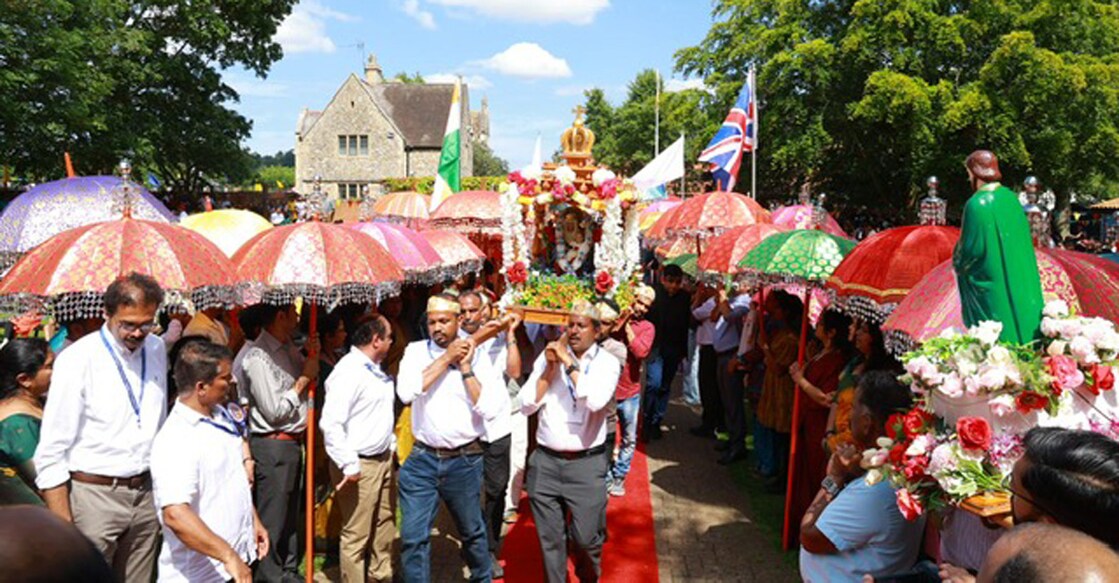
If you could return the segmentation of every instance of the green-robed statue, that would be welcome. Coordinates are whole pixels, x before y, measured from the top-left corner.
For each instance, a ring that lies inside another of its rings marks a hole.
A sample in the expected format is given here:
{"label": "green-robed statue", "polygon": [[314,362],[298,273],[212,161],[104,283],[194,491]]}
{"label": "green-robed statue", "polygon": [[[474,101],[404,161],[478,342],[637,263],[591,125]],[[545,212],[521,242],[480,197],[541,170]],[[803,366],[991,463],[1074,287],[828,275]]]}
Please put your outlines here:
{"label": "green-robed statue", "polygon": [[969,327],[986,320],[999,321],[1004,325],[1000,340],[1022,344],[1030,342],[1038,336],[1044,304],[1036,257],[1028,221],[1016,194],[998,182],[1001,178],[997,159],[993,153],[985,150],[978,150],[969,155],[965,163],[974,193],[964,207],[961,235],[953,254],[964,323]]}

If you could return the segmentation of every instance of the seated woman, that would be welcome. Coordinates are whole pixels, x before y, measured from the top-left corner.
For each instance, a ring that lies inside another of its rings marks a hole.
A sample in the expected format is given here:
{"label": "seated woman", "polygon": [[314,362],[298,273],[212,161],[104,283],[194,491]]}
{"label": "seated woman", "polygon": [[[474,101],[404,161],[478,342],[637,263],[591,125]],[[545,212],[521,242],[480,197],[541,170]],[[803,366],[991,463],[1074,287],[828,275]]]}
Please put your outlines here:
{"label": "seated woman", "polygon": [[877,577],[906,571],[916,562],[926,516],[910,522],[898,510],[894,488],[886,481],[868,484],[860,464],[862,451],[875,445],[877,439],[885,435],[885,424],[890,415],[909,409],[913,400],[910,389],[898,381],[892,372],[876,371],[865,373],[859,381],[851,416],[853,444],[844,444],[831,456],[826,477],[801,523],[800,573],[806,582],[861,582],[865,574]]}
{"label": "seated woman", "polygon": [[35,470],[31,459],[38,444],[40,427],[43,411],[43,400],[50,385],[53,357],[45,340],[30,338],[16,338],[9,341],[0,351],[0,505],[26,504],[43,505],[35,485]]}

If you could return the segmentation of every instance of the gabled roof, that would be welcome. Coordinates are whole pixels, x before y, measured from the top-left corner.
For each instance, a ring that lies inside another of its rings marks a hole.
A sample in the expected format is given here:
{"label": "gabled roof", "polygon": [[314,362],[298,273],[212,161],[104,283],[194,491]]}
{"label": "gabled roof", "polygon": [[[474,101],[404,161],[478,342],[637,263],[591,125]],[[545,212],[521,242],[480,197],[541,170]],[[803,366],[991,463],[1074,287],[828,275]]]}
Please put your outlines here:
{"label": "gabled roof", "polygon": [[305,136],[307,132],[321,116],[323,111],[304,110],[301,114],[297,124],[297,128],[296,131],[297,135]]}
{"label": "gabled roof", "polygon": [[[412,148],[430,148],[437,149],[441,147],[454,87],[454,84],[415,84],[395,83],[369,84],[362,81],[363,85],[386,114],[401,131],[405,144]],[[461,100],[463,107],[463,119],[467,119],[465,104],[469,102],[467,88],[463,85]]]}

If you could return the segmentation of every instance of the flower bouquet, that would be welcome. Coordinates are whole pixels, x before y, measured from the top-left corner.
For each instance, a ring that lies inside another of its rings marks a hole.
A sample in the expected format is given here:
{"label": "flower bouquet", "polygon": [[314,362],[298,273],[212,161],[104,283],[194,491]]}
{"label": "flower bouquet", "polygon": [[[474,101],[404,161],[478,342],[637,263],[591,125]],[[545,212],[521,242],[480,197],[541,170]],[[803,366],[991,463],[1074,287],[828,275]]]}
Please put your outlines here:
{"label": "flower bouquet", "polygon": [[604,272],[605,276],[590,280],[571,275],[557,275],[547,271],[533,269],[511,299],[512,304],[519,308],[526,309],[526,321],[547,324],[566,324],[566,313],[575,300],[600,301],[612,289],[613,298],[621,310],[625,310],[633,301],[633,282],[628,280],[615,285],[613,281],[605,281],[609,275]]}

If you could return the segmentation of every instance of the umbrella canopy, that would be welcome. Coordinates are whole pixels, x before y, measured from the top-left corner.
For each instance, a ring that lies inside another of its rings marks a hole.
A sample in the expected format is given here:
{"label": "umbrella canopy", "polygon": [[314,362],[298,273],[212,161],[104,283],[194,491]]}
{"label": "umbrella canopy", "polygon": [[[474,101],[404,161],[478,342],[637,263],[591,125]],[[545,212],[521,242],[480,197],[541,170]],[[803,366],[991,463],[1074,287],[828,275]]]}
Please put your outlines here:
{"label": "umbrella canopy", "polygon": [[[84,176],[64,179],[41,184],[16,197],[4,210],[0,218],[0,261],[9,266],[21,255],[55,235],[72,228],[120,218],[121,212],[115,205],[118,191],[124,182],[121,178],[112,176]],[[131,183],[134,195],[131,210],[132,218],[161,222],[172,222],[174,217],[165,205],[138,184]]]}
{"label": "umbrella canopy", "polygon": [[387,194],[379,198],[374,202],[372,210],[375,218],[380,218],[387,221],[401,223],[413,228],[418,228],[426,224],[429,219],[430,196],[412,191],[401,191]]}
{"label": "umbrella canopy", "polygon": [[181,221],[179,225],[198,233],[219,247],[227,257],[232,257],[241,246],[256,235],[273,227],[270,221],[259,215],[250,211],[237,209],[221,209],[190,215]]}
{"label": "umbrella canopy", "polygon": [[453,230],[466,233],[481,233],[489,235],[501,235],[502,205],[500,192],[474,190],[459,192],[445,199],[430,216],[430,224],[432,228]]}
{"label": "umbrella canopy", "polygon": [[698,241],[693,238],[675,238],[666,241],[657,247],[654,251],[657,257],[663,261],[669,259],[685,254],[689,254],[699,256],[697,252],[702,250],[701,248],[697,249]]}
{"label": "umbrella canopy", "polygon": [[440,255],[422,235],[404,226],[379,222],[365,222],[346,225],[368,235],[377,241],[395,260],[403,270],[407,282],[432,284],[445,279],[446,275]]}
{"label": "umbrella canopy", "polygon": [[[777,208],[772,214],[772,222],[783,226],[789,229],[812,229],[814,225],[814,206],[809,204],[799,204]],[[837,223],[830,213],[826,213],[824,223],[817,228],[835,236],[850,238],[848,234]]]}
{"label": "umbrella canopy", "polygon": [[132,271],[151,276],[170,294],[168,304],[180,299],[189,299],[197,309],[240,304],[242,287],[238,282],[233,265],[217,246],[193,231],[167,223],[126,218],[74,228],[54,236],[28,253],[15,264],[0,283],[0,295],[5,308],[20,311],[26,309],[45,309],[60,319],[100,317],[103,313],[102,294],[115,279]]}
{"label": "umbrella canopy", "polygon": [[670,209],[680,205],[684,200],[680,198],[672,196],[662,199],[656,200],[649,203],[641,209],[641,213],[662,213]]}
{"label": "umbrella canopy", "polygon": [[267,302],[288,303],[300,297],[330,308],[344,302],[376,302],[383,296],[398,292],[404,273],[392,256],[373,238],[359,231],[339,225],[313,221],[277,227],[262,232],[245,244],[232,258],[240,279],[251,284],[254,292]]}
{"label": "umbrella canopy", "polygon": [[837,305],[858,316],[881,323],[921,279],[939,264],[952,258],[953,250],[960,235],[959,228],[946,226],[905,226],[882,231],[864,240],[841,262],[827,282],[827,286],[835,296]]}
{"label": "umbrella canopy", "polygon": [[701,275],[719,278],[725,275],[737,275],[740,271],[739,264],[752,249],[769,236],[789,230],[780,226],[765,223],[736,227],[731,229],[716,237],[709,239],[706,243],[706,247],[698,259],[697,268]]}
{"label": "umbrella canopy", "polygon": [[[733,192],[716,191],[703,194],[687,200],[675,208],[675,212],[665,230],[667,236],[688,236],[705,237],[714,236],[734,227],[759,223],[771,223],[770,213],[762,207],[752,198]],[[662,220],[669,216],[666,212]]]}
{"label": "umbrella canopy", "polygon": [[[1037,249],[1038,265],[1045,301],[1060,299],[1065,301],[1074,313],[1119,321],[1119,265],[1095,255],[1055,249]],[[962,331],[966,329],[963,321],[956,276],[951,259],[936,267],[917,284],[883,324],[888,346],[896,354],[904,353],[918,344],[952,329]]]}
{"label": "umbrella canopy", "polygon": [[482,264],[486,257],[480,249],[464,235],[449,230],[427,230],[419,232],[440,256],[444,265],[459,274],[469,272],[477,272],[481,270]]}
{"label": "umbrella canopy", "polygon": [[663,212],[660,216],[644,233],[644,237],[646,245],[651,246],[672,238],[668,234],[668,228],[673,224],[674,218],[680,209],[679,205]]}
{"label": "umbrella canopy", "polygon": [[686,253],[672,257],[665,261],[665,265],[676,265],[680,267],[684,273],[693,278],[697,277],[698,272],[696,267],[697,257],[695,253]]}
{"label": "umbrella canopy", "polygon": [[774,234],[764,239],[739,262],[738,266],[751,277],[766,281],[791,281],[822,282],[827,279],[843,259],[856,246],[854,241],[813,229],[801,229]]}

